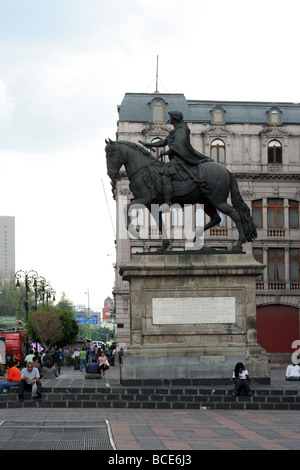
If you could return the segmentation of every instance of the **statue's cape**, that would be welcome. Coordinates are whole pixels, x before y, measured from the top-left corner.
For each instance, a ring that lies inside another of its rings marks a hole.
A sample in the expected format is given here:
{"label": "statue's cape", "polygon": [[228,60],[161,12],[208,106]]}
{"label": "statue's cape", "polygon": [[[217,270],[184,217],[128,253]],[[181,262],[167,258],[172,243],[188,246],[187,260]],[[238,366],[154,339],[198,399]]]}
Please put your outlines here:
{"label": "statue's cape", "polygon": [[[186,123],[181,123],[171,131],[167,138],[167,143],[173,154],[181,158],[187,162],[193,165],[200,163],[202,161],[213,161],[208,157],[195,150],[192,146],[190,142],[190,131]],[[172,158],[172,154],[170,157]]]}

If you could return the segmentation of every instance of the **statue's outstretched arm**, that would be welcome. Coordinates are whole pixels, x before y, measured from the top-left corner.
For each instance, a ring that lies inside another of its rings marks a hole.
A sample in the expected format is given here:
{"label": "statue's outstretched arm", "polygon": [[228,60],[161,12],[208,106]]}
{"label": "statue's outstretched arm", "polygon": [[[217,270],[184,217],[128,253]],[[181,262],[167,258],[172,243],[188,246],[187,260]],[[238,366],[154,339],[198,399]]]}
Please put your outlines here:
{"label": "statue's outstretched arm", "polygon": [[155,147],[155,148],[160,147],[165,147],[167,144],[167,140],[165,139],[163,139],[158,141],[150,143],[146,143],[141,141],[138,142],[140,143],[146,147],[146,148],[150,148]]}

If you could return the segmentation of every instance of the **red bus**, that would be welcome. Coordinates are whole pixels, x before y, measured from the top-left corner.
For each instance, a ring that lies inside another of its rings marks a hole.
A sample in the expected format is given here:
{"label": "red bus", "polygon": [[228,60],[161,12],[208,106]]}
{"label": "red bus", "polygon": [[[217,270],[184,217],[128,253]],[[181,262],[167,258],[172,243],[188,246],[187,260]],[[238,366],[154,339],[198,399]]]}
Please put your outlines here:
{"label": "red bus", "polygon": [[28,340],[26,335],[24,332],[5,329],[0,330],[0,335],[5,338],[6,354],[6,359],[10,355],[15,354],[17,359],[19,360],[20,364],[23,363],[25,358],[27,354],[27,346]]}

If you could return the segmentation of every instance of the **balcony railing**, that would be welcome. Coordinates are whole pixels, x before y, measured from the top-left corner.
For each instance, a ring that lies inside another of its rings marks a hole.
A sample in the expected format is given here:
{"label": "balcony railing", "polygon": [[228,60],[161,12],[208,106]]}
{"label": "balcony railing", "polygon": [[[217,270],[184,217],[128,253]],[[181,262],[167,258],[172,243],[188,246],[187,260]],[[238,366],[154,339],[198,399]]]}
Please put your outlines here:
{"label": "balcony railing", "polygon": [[286,288],[286,283],[284,282],[276,281],[271,281],[269,282],[268,283],[268,289],[271,290],[285,290]]}
{"label": "balcony railing", "polygon": [[279,281],[257,281],[256,284],[256,290],[259,291],[280,291],[284,290],[288,292],[289,291],[299,291],[300,289],[300,281],[285,281],[287,282]]}
{"label": "balcony railing", "polygon": [[210,230],[210,235],[212,236],[223,237],[227,237],[228,233],[228,229],[226,228],[213,228],[211,229]]}
{"label": "balcony railing", "polygon": [[281,238],[285,237],[285,229],[268,229],[267,232],[267,236],[273,238]]}
{"label": "balcony railing", "polygon": [[300,282],[295,281],[291,281],[290,284],[290,290],[300,290]]}

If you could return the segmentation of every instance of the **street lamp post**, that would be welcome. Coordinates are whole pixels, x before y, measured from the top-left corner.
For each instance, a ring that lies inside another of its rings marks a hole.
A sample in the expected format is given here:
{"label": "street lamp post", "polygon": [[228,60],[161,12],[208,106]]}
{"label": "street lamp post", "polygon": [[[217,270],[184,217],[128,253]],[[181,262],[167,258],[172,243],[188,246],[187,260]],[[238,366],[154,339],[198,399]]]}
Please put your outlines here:
{"label": "street lamp post", "polygon": [[17,279],[16,286],[16,287],[20,287],[20,279],[24,278],[25,288],[25,300],[26,320],[26,324],[28,321],[29,308],[28,303],[28,294],[30,290],[30,285],[32,284],[35,288],[38,276],[37,272],[33,270],[28,271],[30,272],[20,270],[15,273],[15,278]]}

